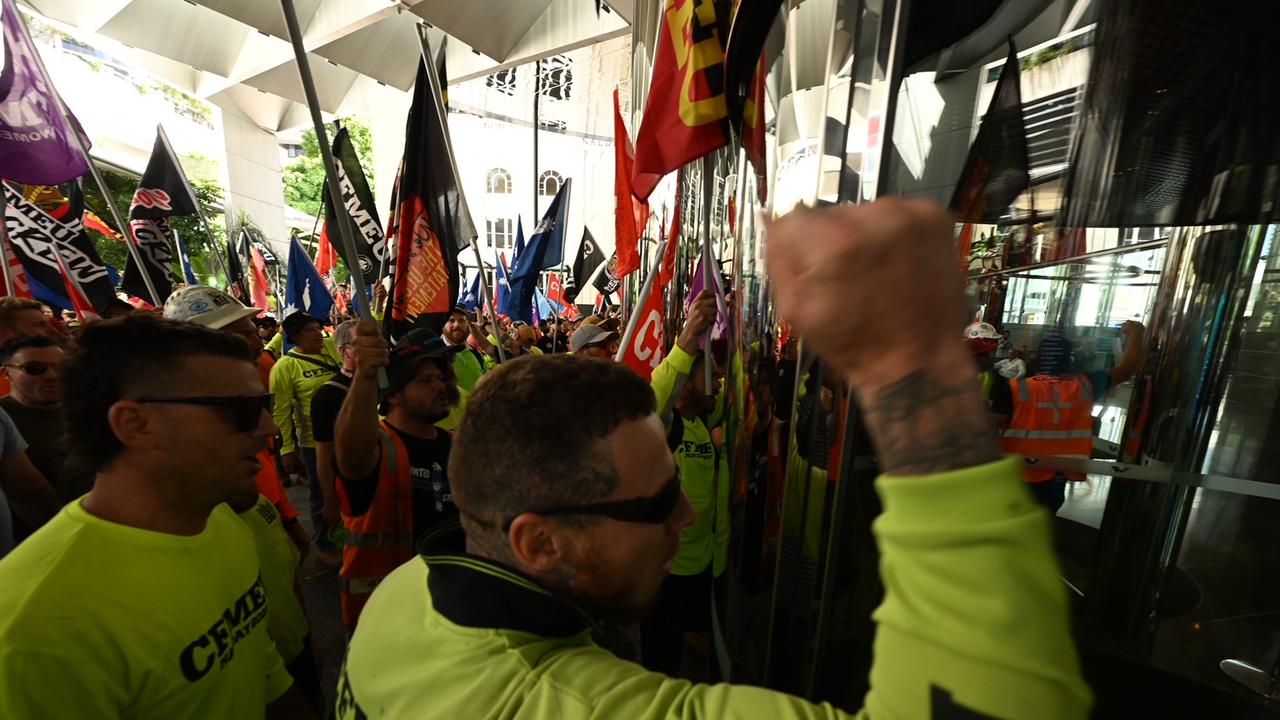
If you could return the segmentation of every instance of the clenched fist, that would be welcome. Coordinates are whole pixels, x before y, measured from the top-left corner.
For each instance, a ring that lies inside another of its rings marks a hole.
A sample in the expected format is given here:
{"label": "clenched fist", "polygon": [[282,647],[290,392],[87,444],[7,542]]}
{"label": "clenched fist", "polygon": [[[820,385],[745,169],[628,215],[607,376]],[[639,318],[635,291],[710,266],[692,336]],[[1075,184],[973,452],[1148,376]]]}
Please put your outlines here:
{"label": "clenched fist", "polygon": [[389,351],[387,342],[379,333],[377,328],[371,321],[362,321],[356,328],[351,344],[351,348],[355,364],[355,374],[368,379],[376,378],[378,370],[387,366],[389,361]]}
{"label": "clenched fist", "polygon": [[868,204],[814,210],[798,209],[768,226],[768,268],[775,286],[779,312],[820,357],[845,372],[853,384],[879,386],[896,380],[904,370],[941,357],[966,363],[958,343],[966,318],[963,285],[953,247],[952,220],[940,206],[921,200],[887,199]]}

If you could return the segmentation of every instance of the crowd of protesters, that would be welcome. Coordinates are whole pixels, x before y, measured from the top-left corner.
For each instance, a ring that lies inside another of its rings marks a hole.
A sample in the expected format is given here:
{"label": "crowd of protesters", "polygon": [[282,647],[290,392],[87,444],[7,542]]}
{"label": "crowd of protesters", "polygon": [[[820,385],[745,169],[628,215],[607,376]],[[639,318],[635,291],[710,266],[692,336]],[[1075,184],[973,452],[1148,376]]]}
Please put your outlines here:
{"label": "crowd of protesters", "polygon": [[[214,287],[182,287],[157,312],[121,311],[116,319],[84,323],[73,334],[38,302],[0,298],[0,353],[6,385],[0,420],[0,717],[286,718],[517,717],[844,717],[836,709],[758,687],[689,683],[717,677],[708,638],[722,610],[736,502],[724,433],[729,355],[722,341],[704,349],[718,306],[709,290],[693,300],[669,350],[648,381],[614,360],[624,330],[622,318],[607,314],[526,324],[456,308],[438,328],[420,328],[389,344],[374,322],[293,313],[278,322]],[[922,203],[895,201],[793,214],[771,228],[769,259],[779,310],[860,404],[878,449],[887,511],[876,526],[887,587],[867,709],[873,717],[925,718],[942,693],[964,716],[1083,718],[1089,703],[1068,633],[1065,597],[1055,575],[1045,516],[1022,487],[1019,461],[1002,458],[972,358],[955,336],[964,301],[950,251],[950,222],[941,211]],[[322,689],[298,576],[305,556],[336,569],[349,648],[337,688]],[[779,393],[795,375],[793,347],[785,343],[762,360]],[[307,486],[303,518],[283,491],[292,482]],[[785,404],[763,388],[753,397],[767,408]],[[825,395],[814,385],[809,414],[819,413]]]}

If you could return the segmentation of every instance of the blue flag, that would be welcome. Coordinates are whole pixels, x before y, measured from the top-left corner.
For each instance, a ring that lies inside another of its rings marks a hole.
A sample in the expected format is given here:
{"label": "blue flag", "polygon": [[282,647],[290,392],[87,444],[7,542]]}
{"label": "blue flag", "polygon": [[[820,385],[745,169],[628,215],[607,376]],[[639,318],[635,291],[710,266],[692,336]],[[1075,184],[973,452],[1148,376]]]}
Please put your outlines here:
{"label": "blue flag", "polygon": [[495,306],[498,313],[510,315],[507,307],[509,303],[511,287],[507,273],[505,263],[501,257],[495,251],[495,265],[496,291]]}
{"label": "blue flag", "polygon": [[194,273],[190,258],[184,243],[176,229],[173,229],[173,234],[185,280],[188,285],[194,286],[199,284]]}
{"label": "blue flag", "polygon": [[480,279],[480,271],[473,276],[473,279],[466,293],[459,298],[458,304],[470,311],[474,311],[480,306],[481,302],[480,294],[481,290]]}
{"label": "blue flag", "polygon": [[298,241],[296,235],[291,238],[287,272],[285,299],[286,304],[281,320],[296,312],[303,312],[326,323],[335,302],[307,254]]}
{"label": "blue flag", "polygon": [[522,218],[517,217],[517,231],[515,241],[515,249],[512,261],[513,265],[517,264],[526,246],[526,243],[522,227]]}
{"label": "blue flag", "polygon": [[535,288],[534,311],[535,316],[534,321],[549,320],[561,312],[563,308],[557,303],[550,300],[543,294],[541,290]]}
{"label": "blue flag", "polygon": [[514,320],[532,321],[532,305],[539,275],[542,270],[556,267],[562,262],[564,234],[567,219],[568,199],[572,179],[566,179],[513,267],[511,274],[511,297],[507,305],[507,314]]}

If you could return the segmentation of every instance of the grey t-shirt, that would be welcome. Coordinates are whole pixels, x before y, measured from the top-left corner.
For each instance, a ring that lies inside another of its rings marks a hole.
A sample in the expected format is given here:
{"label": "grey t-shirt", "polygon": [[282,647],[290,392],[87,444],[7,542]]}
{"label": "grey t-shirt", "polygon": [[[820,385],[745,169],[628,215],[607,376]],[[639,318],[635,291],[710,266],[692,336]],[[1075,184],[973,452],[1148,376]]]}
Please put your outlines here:
{"label": "grey t-shirt", "polygon": [[[26,451],[27,445],[13,421],[7,413],[0,409],[0,460],[6,460],[15,455]],[[13,547],[13,534],[11,512],[1,485],[0,488],[0,558],[4,557]]]}

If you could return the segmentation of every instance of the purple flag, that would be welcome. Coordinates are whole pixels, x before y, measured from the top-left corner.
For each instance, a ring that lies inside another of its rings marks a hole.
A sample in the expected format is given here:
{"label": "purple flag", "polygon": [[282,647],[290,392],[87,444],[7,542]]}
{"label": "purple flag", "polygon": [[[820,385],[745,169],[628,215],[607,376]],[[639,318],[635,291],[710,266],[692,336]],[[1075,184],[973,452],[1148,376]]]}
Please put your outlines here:
{"label": "purple flag", "polygon": [[[713,268],[712,276],[713,286],[717,302],[717,316],[712,331],[712,340],[719,339],[727,336],[728,326],[727,302],[721,282],[718,270]],[[691,304],[702,291],[705,283],[704,259],[700,256],[696,269],[692,277],[688,293],[684,301],[684,311],[687,317]],[[704,343],[700,341],[700,348]]]}
{"label": "purple flag", "polygon": [[0,0],[0,10],[3,14],[3,55],[0,59],[0,175],[20,183],[53,185],[68,181],[88,172],[86,160],[71,135],[72,130],[61,112],[59,101],[47,78],[42,73],[37,52],[26,36],[21,18],[13,0]]}

